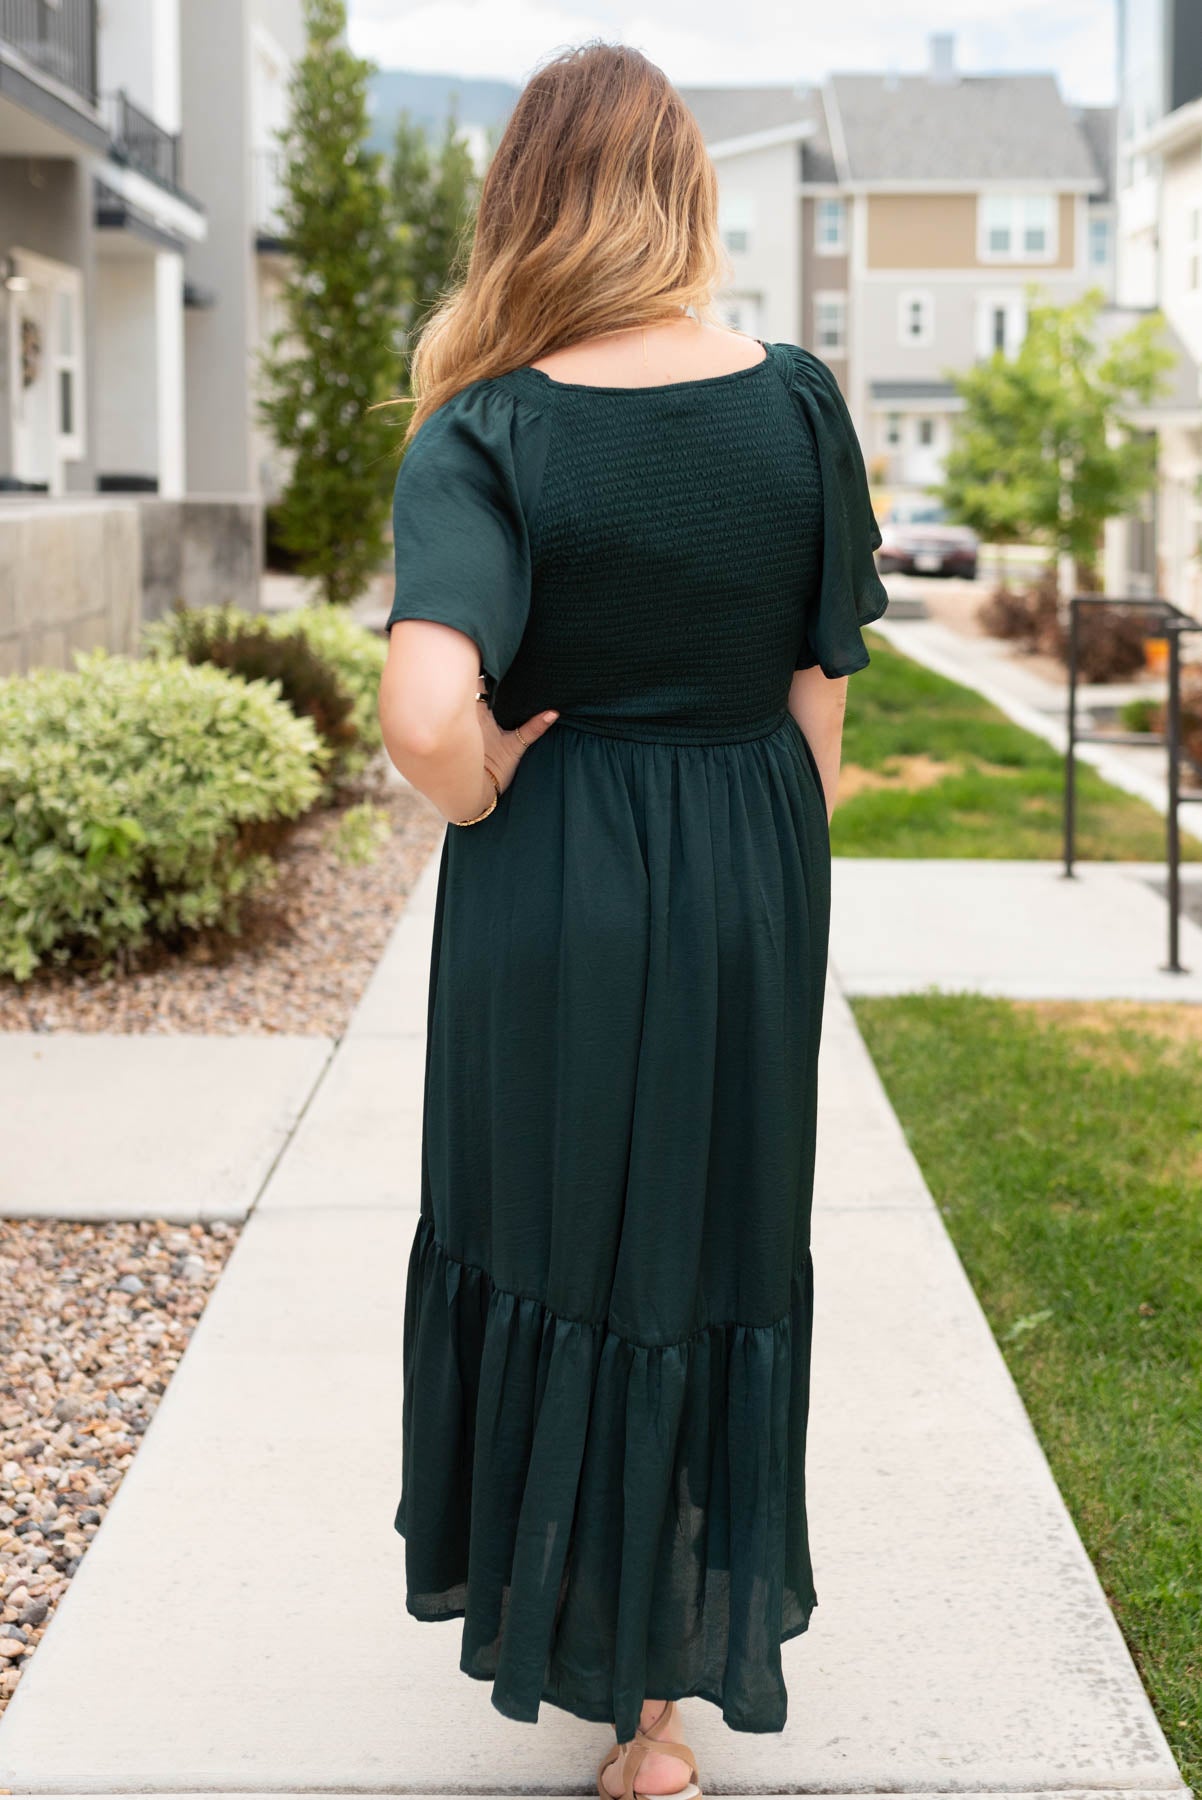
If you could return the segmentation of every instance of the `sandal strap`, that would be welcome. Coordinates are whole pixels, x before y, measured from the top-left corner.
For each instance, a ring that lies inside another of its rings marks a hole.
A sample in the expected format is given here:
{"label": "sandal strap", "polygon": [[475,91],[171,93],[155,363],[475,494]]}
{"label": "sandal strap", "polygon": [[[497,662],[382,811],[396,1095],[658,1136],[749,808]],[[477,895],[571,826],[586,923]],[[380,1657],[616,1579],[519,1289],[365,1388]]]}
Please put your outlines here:
{"label": "sandal strap", "polygon": [[623,1792],[622,1800],[636,1800],[634,1778],[647,1752],[643,1741],[636,1739],[630,1742],[625,1751],[622,1762]]}
{"label": "sandal strap", "polygon": [[[622,1788],[621,1800],[648,1800],[637,1794],[635,1784],[636,1774],[648,1754],[659,1754],[674,1758],[688,1765],[693,1783],[700,1787],[699,1769],[693,1749],[683,1741],[652,1736],[640,1726],[630,1742],[615,1744],[603,1761],[602,1770],[620,1757]],[[668,1701],[655,1724],[671,1719],[676,1702]],[[598,1771],[598,1789],[601,1794],[608,1793]]]}

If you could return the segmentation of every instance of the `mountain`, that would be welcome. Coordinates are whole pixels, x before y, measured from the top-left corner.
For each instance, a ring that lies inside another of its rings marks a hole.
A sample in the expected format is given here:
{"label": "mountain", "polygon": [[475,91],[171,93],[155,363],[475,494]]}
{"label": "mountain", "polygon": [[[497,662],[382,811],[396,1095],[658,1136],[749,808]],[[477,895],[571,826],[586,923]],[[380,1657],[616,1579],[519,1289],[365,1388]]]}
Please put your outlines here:
{"label": "mountain", "polygon": [[369,96],[373,125],[369,142],[373,149],[389,150],[400,113],[405,111],[433,137],[440,137],[448,115],[453,109],[470,142],[495,142],[520,92],[518,85],[500,80],[471,78],[448,74],[381,69],[372,77]]}

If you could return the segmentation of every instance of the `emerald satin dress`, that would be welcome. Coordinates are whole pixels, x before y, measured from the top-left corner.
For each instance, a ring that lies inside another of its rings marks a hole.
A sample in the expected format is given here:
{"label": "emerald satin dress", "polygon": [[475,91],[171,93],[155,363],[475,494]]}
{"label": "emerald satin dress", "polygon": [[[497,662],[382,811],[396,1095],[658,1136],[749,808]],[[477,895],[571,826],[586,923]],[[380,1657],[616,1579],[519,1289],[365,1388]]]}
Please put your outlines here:
{"label": "emerald satin dress", "polygon": [[780,342],[759,363],[726,375],[638,389],[561,383],[530,367],[472,384],[438,410],[412,440],[395,488],[396,619],[441,620],[475,640],[497,722],[511,728],[545,707],[560,711],[486,821],[446,832],[439,869],[428,1009],[420,1212],[409,1258],[403,1332],[403,1457],[396,1527],[404,1535],[408,1610],[420,1620],[462,1619],[461,1664],[509,1718],[535,1721],[542,1699],[633,1737],[643,1698],[705,1696],[735,1730],[779,1731],[787,1718],[780,1643],[806,1629],[815,1600],[807,1526],[805,1468],[813,1289],[810,1237],[818,1053],[828,941],[830,847],[815,758],[786,705],[793,670],[814,665],[841,677],[869,662],[860,629],[887,605],[872,554],[880,541],[852,423],[831,372],[808,351]]}

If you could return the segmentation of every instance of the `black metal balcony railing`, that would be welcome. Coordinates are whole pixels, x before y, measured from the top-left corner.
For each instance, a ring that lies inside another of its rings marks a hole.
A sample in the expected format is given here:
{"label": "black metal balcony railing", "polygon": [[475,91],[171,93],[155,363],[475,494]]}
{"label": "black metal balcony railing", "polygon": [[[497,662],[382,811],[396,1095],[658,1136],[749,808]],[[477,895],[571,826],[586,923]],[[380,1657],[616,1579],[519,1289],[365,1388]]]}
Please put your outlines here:
{"label": "black metal balcony railing", "polygon": [[112,152],[120,160],[166,186],[178,190],[180,183],[180,138],[166,130],[128,98],[123,90],[105,96],[106,123],[112,138]]}
{"label": "black metal balcony railing", "polygon": [[47,0],[0,0],[0,42],[10,46],[32,65],[72,90],[94,106],[97,100],[96,81],[97,0],[57,0],[57,4],[47,4]]}

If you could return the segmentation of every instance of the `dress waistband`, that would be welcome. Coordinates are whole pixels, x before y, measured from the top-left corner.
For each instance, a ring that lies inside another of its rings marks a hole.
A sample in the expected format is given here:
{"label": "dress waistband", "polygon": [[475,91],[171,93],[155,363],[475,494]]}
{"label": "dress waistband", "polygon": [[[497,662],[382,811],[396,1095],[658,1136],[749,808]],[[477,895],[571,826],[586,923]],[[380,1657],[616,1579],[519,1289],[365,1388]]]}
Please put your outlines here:
{"label": "dress waistband", "polygon": [[553,729],[565,728],[585,734],[638,742],[717,746],[751,741],[768,736],[782,728],[792,717],[786,705],[767,719],[718,731],[711,726],[636,718],[598,718],[561,714]]}

